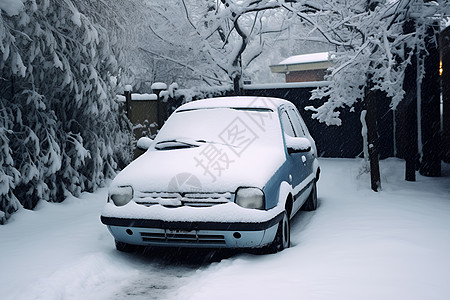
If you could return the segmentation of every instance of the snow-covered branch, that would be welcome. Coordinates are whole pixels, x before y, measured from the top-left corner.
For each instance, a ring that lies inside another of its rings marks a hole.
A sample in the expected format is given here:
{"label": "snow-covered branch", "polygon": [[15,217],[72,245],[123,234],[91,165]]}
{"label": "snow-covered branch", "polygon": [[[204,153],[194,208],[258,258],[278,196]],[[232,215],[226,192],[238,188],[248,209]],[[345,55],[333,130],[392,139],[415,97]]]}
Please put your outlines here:
{"label": "snow-covered branch", "polygon": [[[319,88],[313,92],[313,99],[327,97],[326,103],[314,109],[313,117],[328,124],[339,125],[340,121],[338,110],[347,107],[351,107],[358,101],[364,101],[364,93],[369,77],[372,84],[370,89],[383,91],[391,100],[391,106],[393,110],[404,97],[403,80],[405,70],[415,49],[424,49],[424,29],[436,16],[444,14],[448,9],[448,1],[437,2],[432,4],[418,0],[400,0],[398,1],[380,2],[371,10],[348,9],[352,6],[357,7],[359,1],[351,1],[339,4],[323,6],[321,11],[314,15],[297,13],[299,17],[303,19],[319,31],[325,41],[329,42],[336,46],[336,50],[332,54],[333,65],[325,79],[332,83],[328,86]],[[417,29],[412,33],[403,33],[403,23],[409,18],[414,18]],[[329,18],[327,22],[322,21],[325,15]],[[291,12],[295,9],[287,7]]]}

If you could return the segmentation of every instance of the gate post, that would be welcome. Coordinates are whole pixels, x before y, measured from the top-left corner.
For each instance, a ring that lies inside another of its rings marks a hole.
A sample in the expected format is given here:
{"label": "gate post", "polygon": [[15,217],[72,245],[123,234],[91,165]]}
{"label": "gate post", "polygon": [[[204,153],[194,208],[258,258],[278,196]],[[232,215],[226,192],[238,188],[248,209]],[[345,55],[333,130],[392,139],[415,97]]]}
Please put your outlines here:
{"label": "gate post", "polygon": [[167,90],[167,85],[164,83],[160,82],[156,82],[151,85],[152,92],[157,95],[158,99],[157,106],[157,118],[158,128],[160,129],[166,119],[166,106],[164,102],[163,103],[162,98],[160,94],[161,92]]}
{"label": "gate post", "polygon": [[124,90],[124,94],[126,101],[126,114],[127,118],[131,121],[131,98],[132,86],[130,85],[125,85]]}

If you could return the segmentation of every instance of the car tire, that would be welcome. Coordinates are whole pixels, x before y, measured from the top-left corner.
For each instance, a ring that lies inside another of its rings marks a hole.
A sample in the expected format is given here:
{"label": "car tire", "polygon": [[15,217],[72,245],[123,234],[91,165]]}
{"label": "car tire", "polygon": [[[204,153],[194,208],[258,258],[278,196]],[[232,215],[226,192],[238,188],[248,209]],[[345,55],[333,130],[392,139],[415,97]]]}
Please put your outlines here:
{"label": "car tire", "polygon": [[117,250],[121,252],[128,252],[126,253],[135,252],[137,250],[137,246],[135,245],[130,244],[122,242],[115,240],[115,245]]}
{"label": "car tire", "polygon": [[310,194],[305,202],[301,208],[304,211],[315,211],[318,205],[317,194],[317,190],[316,181],[314,181],[312,189]]}
{"label": "car tire", "polygon": [[274,241],[268,246],[264,252],[265,253],[276,253],[290,247],[290,221],[288,215],[286,211],[284,211],[282,220],[280,221]]}

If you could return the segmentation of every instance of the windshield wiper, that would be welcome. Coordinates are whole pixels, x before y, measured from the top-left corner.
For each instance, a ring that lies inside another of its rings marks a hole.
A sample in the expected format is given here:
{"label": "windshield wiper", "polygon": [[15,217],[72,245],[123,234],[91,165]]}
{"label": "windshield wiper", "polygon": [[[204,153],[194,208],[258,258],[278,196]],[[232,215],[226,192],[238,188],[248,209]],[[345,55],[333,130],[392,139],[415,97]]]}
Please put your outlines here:
{"label": "windshield wiper", "polygon": [[195,139],[184,138],[180,138],[182,139],[177,139],[165,140],[158,142],[155,145],[155,149],[160,150],[171,150],[176,149],[191,148],[198,147],[205,143],[212,144],[228,146],[234,148],[240,148],[237,146],[220,142],[213,141],[201,139],[193,140]]}
{"label": "windshield wiper", "polygon": [[183,148],[191,148],[200,146],[200,145],[205,142],[203,140],[199,140],[179,139],[174,139],[170,140],[166,140],[156,143],[155,148],[155,149],[160,150],[178,149]]}

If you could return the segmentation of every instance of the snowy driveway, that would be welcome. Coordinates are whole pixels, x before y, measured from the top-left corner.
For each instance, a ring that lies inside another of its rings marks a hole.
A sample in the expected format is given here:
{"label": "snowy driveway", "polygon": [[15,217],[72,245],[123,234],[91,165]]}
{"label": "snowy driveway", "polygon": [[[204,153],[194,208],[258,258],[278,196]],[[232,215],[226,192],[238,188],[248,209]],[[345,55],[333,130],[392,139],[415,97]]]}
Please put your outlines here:
{"label": "snowy driveway", "polygon": [[419,176],[417,183],[403,182],[404,162],[394,159],[383,161],[381,165],[383,192],[375,193],[370,190],[368,174],[357,179],[359,161],[343,159],[322,159],[322,176],[318,186],[320,204],[317,211],[298,214],[292,225],[292,247],[278,254],[261,256],[249,254],[219,255],[212,257],[213,252],[160,250],[154,255],[117,253],[107,229],[99,222],[99,213],[106,198],[106,189],[94,194],[84,194],[81,199],[69,199],[61,204],[41,203],[36,211],[20,211],[9,224],[0,227],[0,294],[2,299],[231,299],[273,299],[280,296],[293,299],[450,299],[450,167],[445,165],[443,178],[426,178]]}
{"label": "snowy driveway", "polygon": [[[50,204],[43,201],[35,211],[23,210],[15,215],[8,225],[0,227],[0,299],[23,300],[40,299],[44,300],[69,299],[163,299],[168,291],[181,286],[185,278],[205,263],[201,257],[194,256],[194,252],[173,250],[169,251],[159,250],[154,256],[145,253],[135,254],[125,254],[115,250],[113,240],[105,226],[100,223],[99,214],[106,200],[107,191],[104,189],[95,194],[84,194],[81,199],[69,199],[60,204]],[[205,252],[206,263],[214,259]],[[187,262],[182,259],[187,257]]]}

